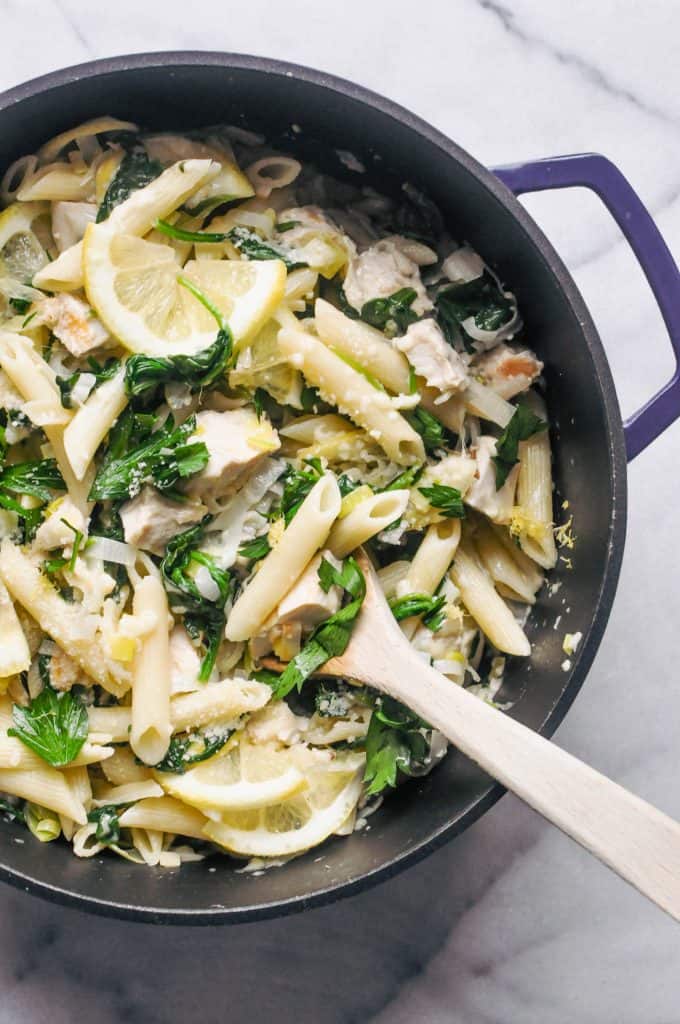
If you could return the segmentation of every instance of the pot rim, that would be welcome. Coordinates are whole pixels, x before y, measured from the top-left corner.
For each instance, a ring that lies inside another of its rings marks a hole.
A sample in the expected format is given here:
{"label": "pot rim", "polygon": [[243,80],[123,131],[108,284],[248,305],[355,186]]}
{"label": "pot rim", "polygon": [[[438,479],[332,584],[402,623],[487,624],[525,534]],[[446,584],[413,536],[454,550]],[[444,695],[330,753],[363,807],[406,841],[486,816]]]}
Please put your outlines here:
{"label": "pot rim", "polygon": [[[545,235],[518,200],[494,174],[438,130],[403,106],[351,81],[307,66],[265,57],[217,51],[157,51],[109,57],[66,67],[30,80],[0,94],[0,112],[55,88],[87,79],[137,70],[200,66],[252,71],[283,79],[295,78],[361,103],[410,128],[463,167],[483,185],[492,198],[510,211],[562,291],[579,323],[594,364],[603,401],[609,449],[612,502],[606,561],[589,632],[561,693],[537,731],[548,738],[554,734],[582,686],[600,644],[610,614],[619,577],[625,539],[627,490],[625,445],[622,421],[611,371],[597,329],[569,271]],[[46,883],[0,863],[0,880],[54,902],[116,918],[174,925],[240,923],[296,913],[353,895],[414,865],[471,825],[507,792],[500,783],[493,783],[462,816],[381,865],[351,879],[317,890],[313,894],[235,908],[219,907],[202,909],[156,908],[91,897],[57,885]]]}

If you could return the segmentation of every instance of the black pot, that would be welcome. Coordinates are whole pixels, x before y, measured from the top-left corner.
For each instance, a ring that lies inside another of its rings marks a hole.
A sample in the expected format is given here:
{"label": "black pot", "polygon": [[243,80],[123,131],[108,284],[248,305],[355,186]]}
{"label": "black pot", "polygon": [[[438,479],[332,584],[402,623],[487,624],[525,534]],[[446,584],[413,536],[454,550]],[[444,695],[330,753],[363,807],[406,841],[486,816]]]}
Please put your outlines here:
{"label": "black pot", "polygon": [[[220,122],[243,125],[286,140],[285,147],[311,157],[340,177],[357,177],[338,160],[335,149],[350,150],[367,166],[363,180],[394,194],[409,180],[436,201],[454,237],[467,240],[484,255],[518,296],[531,342],[545,361],[558,496],[568,497],[578,539],[570,567],[560,561],[552,579],[562,584],[555,594],[544,587],[527,629],[535,651],[530,661],[512,663],[501,698],[514,702],[510,714],[545,735],[552,734],[577,694],[599,645],[614,596],[623,551],[626,511],[626,447],[631,458],[680,414],[678,376],[623,428],[607,360],[587,309],[561,260],[511,192],[581,184],[597,190],[631,241],[661,305],[677,354],[680,326],[670,302],[679,295],[678,272],[650,217],[618,171],[600,156],[570,157],[491,173],[438,132],[402,108],[355,85],[309,69],[258,58],[222,54],[181,52],[130,56],[86,64],[39,78],[0,96],[0,167],[36,148],[55,133],[96,115],[111,114],[155,128],[185,128]],[[238,873],[220,862],[190,864],[177,871],[139,868],[111,855],[79,861],[66,845],[35,843],[16,826],[4,823],[0,831],[0,872],[6,881],[48,898],[110,915],[154,922],[213,923],[251,920],[300,910],[350,894],[404,868],[466,828],[501,796],[503,789],[462,756],[452,753],[430,776],[403,785],[371,820],[370,830],[327,842],[323,847],[261,877]],[[567,671],[561,644],[564,630],[583,633],[583,642]],[[563,616],[560,630],[552,628],[557,615]]]}

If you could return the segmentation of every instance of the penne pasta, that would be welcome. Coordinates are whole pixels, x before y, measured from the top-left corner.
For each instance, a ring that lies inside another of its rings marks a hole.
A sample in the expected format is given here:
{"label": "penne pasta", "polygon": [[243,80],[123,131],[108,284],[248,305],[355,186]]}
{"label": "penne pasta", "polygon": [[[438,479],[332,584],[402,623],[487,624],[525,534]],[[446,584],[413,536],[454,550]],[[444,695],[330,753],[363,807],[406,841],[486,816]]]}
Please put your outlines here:
{"label": "penne pasta", "polygon": [[127,404],[127,397],[124,386],[124,369],[92,392],[84,404],[80,407],[66,427],[63,434],[64,451],[75,476],[78,481],[82,481],[99,445]]}
{"label": "penne pasta", "polygon": [[459,546],[451,570],[451,577],[460,591],[463,603],[489,641],[502,652],[527,657],[531,652],[530,644],[523,630],[502,598],[497,594],[489,577],[480,566],[468,545],[464,543]]}
{"label": "penne pasta", "polygon": [[[519,448],[520,465],[517,489],[517,500],[524,525],[520,522],[519,539],[523,551],[544,569],[553,568],[557,560],[557,551],[553,531],[553,489],[549,432],[545,430],[535,434],[529,439],[520,443]],[[529,392],[526,402],[540,418],[546,419],[545,403],[533,392]]]}
{"label": "penne pasta", "polygon": [[11,598],[4,584],[0,581],[0,636],[3,640],[0,644],[0,680],[27,670],[31,661],[31,657],[29,647]]}
{"label": "penne pasta", "polygon": [[43,767],[27,769],[0,769],[0,791],[37,803],[81,825],[85,824],[87,816],[84,806],[74,795],[64,775],[57,770],[43,763]]}
{"label": "penne pasta", "polygon": [[133,611],[134,615],[153,617],[154,627],[142,639],[133,664],[133,673],[130,744],[134,752],[144,763],[152,765],[161,761],[167,751],[171,735],[170,714],[170,663],[167,598],[162,584],[156,576],[148,575],[135,585]]}
{"label": "penne pasta", "polygon": [[169,796],[159,796],[154,798],[142,799],[123,812],[119,819],[122,827],[150,829],[156,831],[177,834],[201,840],[206,839],[203,829],[208,819],[197,810]]}
{"label": "penne pasta", "polygon": [[408,465],[425,460],[425,454],[422,439],[393,406],[388,395],[372,386],[365,377],[319,341],[303,331],[283,327],[279,333],[279,347],[293,366],[301,370],[309,383],[318,388],[323,398],[347,415],[373,438],[394,462],[401,465]]}
{"label": "penne pasta", "polygon": [[[461,535],[461,524],[459,519],[446,519],[429,527],[420,544],[399,587],[399,591],[405,595],[411,593],[434,595],[443,580],[456,553]],[[402,631],[411,639],[421,618],[413,616],[403,620],[401,624]]]}
{"label": "penne pasta", "polygon": [[321,340],[336,352],[349,357],[395,394],[407,394],[411,389],[411,376],[408,361],[404,355],[390,345],[381,332],[360,320],[351,319],[323,299],[317,299],[314,308],[316,329]]}
{"label": "penne pasta", "polygon": [[302,573],[314,554],[325,544],[332,526],[340,511],[341,498],[335,478],[328,473],[319,480],[305,499],[295,517],[285,531],[276,547],[264,559],[255,575],[237,600],[229,616],[225,633],[227,639],[234,641],[246,640],[255,635],[261,626]]}
{"label": "penne pasta", "polygon": [[391,525],[403,515],[409,500],[410,494],[409,490],[396,490],[372,495],[358,505],[344,518],[335,524],[328,539],[328,546],[337,558],[343,558],[377,534]]}

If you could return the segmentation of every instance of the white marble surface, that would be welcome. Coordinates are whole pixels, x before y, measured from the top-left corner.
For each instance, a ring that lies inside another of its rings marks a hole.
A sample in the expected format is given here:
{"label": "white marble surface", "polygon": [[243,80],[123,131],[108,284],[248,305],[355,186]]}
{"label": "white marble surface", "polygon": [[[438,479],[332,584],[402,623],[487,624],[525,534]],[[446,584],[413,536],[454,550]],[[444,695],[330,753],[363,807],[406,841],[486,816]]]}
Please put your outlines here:
{"label": "white marble surface", "polygon": [[[157,929],[83,916],[4,889],[0,890],[0,1024],[68,1024],[84,1013],[101,1024],[268,1019],[284,1021],[461,1024],[672,1024],[680,1019],[680,929],[511,797],[507,797],[459,840],[385,885],[345,902],[287,920],[220,930]],[[680,258],[680,83],[677,59],[680,7],[674,0],[504,0],[441,0],[418,6],[406,0],[347,0],[339,6],[292,0],[278,6],[259,0],[236,4],[227,0],[117,0],[103,5],[79,0],[0,0],[3,33],[2,88],[60,66],[131,50],[197,48],[251,52],[300,61],[358,80],[414,109],[489,164],[597,148],[618,162],[654,213],[674,253]],[[558,735],[558,742],[679,817],[677,778],[680,719],[677,712],[676,621],[680,613],[676,511],[680,504],[679,425],[641,456],[631,469],[629,534],[622,578],[609,629],[587,683]],[[578,194],[536,197],[528,203],[566,258],[597,320],[611,360],[625,412],[646,399],[671,371],[670,349],[642,277],[612,224],[590,197]]]}

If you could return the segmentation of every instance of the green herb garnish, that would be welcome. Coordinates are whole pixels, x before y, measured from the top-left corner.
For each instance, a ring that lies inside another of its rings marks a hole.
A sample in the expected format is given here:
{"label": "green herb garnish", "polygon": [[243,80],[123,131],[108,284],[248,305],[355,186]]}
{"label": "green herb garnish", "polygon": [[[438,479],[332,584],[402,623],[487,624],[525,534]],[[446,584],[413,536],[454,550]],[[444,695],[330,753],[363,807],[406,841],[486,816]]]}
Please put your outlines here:
{"label": "green herb garnish", "polygon": [[270,552],[271,548],[267,535],[264,535],[243,543],[238,549],[239,556],[254,561],[258,561],[265,557]]}
{"label": "green herb garnish", "polygon": [[365,596],[366,589],[364,576],[355,560],[351,556],[343,562],[342,569],[338,570],[323,558],[318,571],[320,586],[327,592],[333,584],[342,587],[351,597],[350,602],[315,628],[300,652],[288,665],[279,678],[274,688],[275,697],[282,698],[295,688],[299,691],[307,678],[331,658],[340,656],[347,648]]}
{"label": "green herb garnish", "polygon": [[226,743],[233,731],[225,729],[208,738],[204,733],[192,733],[181,736],[177,735],[172,737],[167,753],[161,761],[154,766],[155,770],[165,772],[171,772],[177,774],[184,774],[188,768],[209,758],[219,751]]}
{"label": "green herb garnish", "polygon": [[89,812],[87,816],[88,822],[96,823],[95,839],[100,843],[104,845],[108,845],[117,844],[120,840],[120,828],[119,813],[122,808],[118,805],[106,805],[94,809]]}
{"label": "green herb garnish", "polygon": [[140,149],[126,154],[118,168],[107,189],[102,202],[98,210],[96,219],[97,223],[101,222],[107,219],[114,208],[126,199],[134,192],[144,187],[160,175],[163,169],[159,161],[150,159],[144,151]]}
{"label": "green herb garnish", "polygon": [[435,301],[437,321],[447,341],[452,344],[461,339],[469,351],[473,351],[473,342],[463,326],[463,322],[473,316],[475,325],[480,330],[495,331],[511,320],[514,314],[514,304],[500,290],[495,280],[487,271],[480,277],[464,283],[451,285],[439,291]]}
{"label": "green herb garnish", "polygon": [[444,425],[434,416],[422,407],[417,407],[406,416],[408,422],[421,437],[427,451],[431,452],[446,447],[446,431]]}
{"label": "green herb garnish", "polygon": [[496,473],[496,490],[500,489],[504,484],[509,474],[518,461],[519,443],[528,439],[535,434],[547,429],[548,424],[533,413],[527,405],[521,403],[516,406],[514,414],[496,443],[496,453],[493,457]]}
{"label": "green herb garnish", "polygon": [[418,487],[419,491],[428,501],[432,507],[437,509],[445,518],[465,518],[464,506],[460,490],[454,487],[436,483],[429,487]]}
{"label": "green herb garnish", "polygon": [[407,330],[408,326],[417,320],[418,316],[411,307],[417,296],[417,292],[411,288],[402,288],[388,297],[369,300],[362,307],[360,315],[362,320],[381,330],[393,335],[402,334]]}
{"label": "green herb garnish", "polygon": [[365,742],[366,760],[364,780],[367,784],[366,795],[371,796],[378,794],[387,788],[396,786],[399,772],[412,775],[413,769],[424,764],[429,748],[424,732],[429,726],[398,702],[388,697],[379,697],[370,720]]}
{"label": "green herb garnish", "polygon": [[6,731],[8,735],[17,738],[53,767],[64,767],[76,758],[87,738],[89,728],[87,711],[80,699],[69,691],[58,693],[50,687],[46,687],[27,706],[13,705],[12,714],[13,726]]}
{"label": "green herb garnish", "polygon": [[419,593],[413,593],[389,601],[390,607],[396,620],[400,621],[413,616],[423,616],[423,623],[434,631],[441,626],[443,619],[438,615],[446,602],[445,595],[435,596]]}

